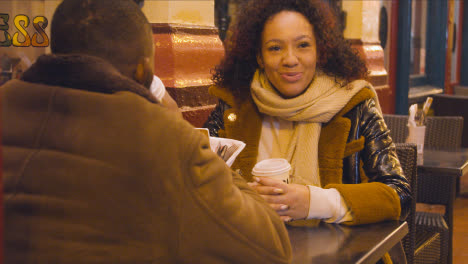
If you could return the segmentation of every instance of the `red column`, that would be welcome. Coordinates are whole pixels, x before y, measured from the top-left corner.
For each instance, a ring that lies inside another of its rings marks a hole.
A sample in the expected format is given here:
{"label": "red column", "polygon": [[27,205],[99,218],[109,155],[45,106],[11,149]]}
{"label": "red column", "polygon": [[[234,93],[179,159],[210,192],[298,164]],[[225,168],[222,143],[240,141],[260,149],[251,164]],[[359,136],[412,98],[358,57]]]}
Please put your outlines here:
{"label": "red column", "polygon": [[174,98],[182,112],[184,118],[196,127],[201,127],[217,103],[217,99],[208,94],[208,88],[212,83],[211,78],[212,70],[220,61],[224,55],[224,48],[222,43],[218,36],[218,32],[217,27],[161,23],[153,23],[153,35],[155,46],[155,73],[163,82],[169,94]]}
{"label": "red column", "polygon": [[369,71],[369,81],[371,82],[375,89],[379,98],[379,102],[383,113],[391,113],[393,106],[394,108],[394,99],[392,99],[393,94],[388,83],[388,74],[385,68],[384,59],[384,53],[382,48],[379,42],[373,43],[368,42],[364,42],[360,39],[352,39],[350,40],[352,47],[356,49],[365,61]]}

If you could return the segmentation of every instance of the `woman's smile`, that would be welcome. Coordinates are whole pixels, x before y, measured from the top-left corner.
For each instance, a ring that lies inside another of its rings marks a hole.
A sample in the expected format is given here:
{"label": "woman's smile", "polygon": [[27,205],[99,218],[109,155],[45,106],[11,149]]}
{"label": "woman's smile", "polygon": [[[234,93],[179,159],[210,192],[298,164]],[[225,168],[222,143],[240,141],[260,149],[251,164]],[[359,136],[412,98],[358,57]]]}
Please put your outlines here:
{"label": "woman's smile", "polygon": [[293,83],[299,81],[303,76],[304,75],[300,72],[287,72],[285,73],[280,73],[280,76],[287,82]]}

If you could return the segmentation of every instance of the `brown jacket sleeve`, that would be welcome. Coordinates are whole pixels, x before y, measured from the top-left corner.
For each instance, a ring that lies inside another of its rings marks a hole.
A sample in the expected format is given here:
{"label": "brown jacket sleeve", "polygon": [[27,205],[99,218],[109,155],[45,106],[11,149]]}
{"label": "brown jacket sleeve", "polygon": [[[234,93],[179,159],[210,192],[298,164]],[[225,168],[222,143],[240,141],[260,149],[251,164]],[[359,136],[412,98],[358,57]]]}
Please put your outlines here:
{"label": "brown jacket sleeve", "polygon": [[219,158],[210,149],[206,138],[194,130],[192,151],[186,159],[188,163],[183,185],[187,190],[181,211],[181,219],[179,237],[179,247],[180,257],[187,263],[291,263],[291,248],[287,231],[284,224],[277,215],[259,195],[254,192],[238,174],[234,172]]}

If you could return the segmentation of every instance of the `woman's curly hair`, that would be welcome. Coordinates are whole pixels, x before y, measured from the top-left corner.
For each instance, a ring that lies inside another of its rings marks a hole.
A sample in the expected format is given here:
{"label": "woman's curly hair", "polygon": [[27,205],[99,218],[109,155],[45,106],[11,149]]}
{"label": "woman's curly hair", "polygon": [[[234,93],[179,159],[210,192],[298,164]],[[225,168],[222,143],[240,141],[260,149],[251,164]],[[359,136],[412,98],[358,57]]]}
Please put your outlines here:
{"label": "woman's curly hair", "polygon": [[294,11],[303,14],[313,26],[315,33],[318,58],[316,67],[327,74],[348,82],[359,79],[366,79],[368,71],[364,61],[343,37],[337,24],[336,19],[328,5],[321,0],[250,0],[240,6],[235,23],[231,28],[225,43],[226,51],[225,57],[215,69],[213,80],[216,85],[228,88],[236,95],[246,95],[255,72],[259,66],[256,58],[261,46],[261,36],[265,23],[273,16],[282,11]]}

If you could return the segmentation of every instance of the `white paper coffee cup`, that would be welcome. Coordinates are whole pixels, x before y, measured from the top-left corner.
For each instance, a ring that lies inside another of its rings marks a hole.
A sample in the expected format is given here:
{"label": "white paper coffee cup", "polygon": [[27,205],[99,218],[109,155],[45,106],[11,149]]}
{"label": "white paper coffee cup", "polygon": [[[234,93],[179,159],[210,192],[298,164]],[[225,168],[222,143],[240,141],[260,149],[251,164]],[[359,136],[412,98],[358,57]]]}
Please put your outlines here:
{"label": "white paper coffee cup", "polygon": [[269,177],[275,179],[281,180],[286,183],[289,183],[289,174],[291,167],[289,163],[286,159],[276,158],[272,159],[266,159],[261,161],[256,164],[252,170],[252,175],[259,177]]}
{"label": "white paper coffee cup", "polygon": [[409,130],[408,137],[406,141],[408,143],[412,143],[416,144],[417,148],[417,153],[419,154],[423,153],[425,137],[426,126],[408,126]]}

